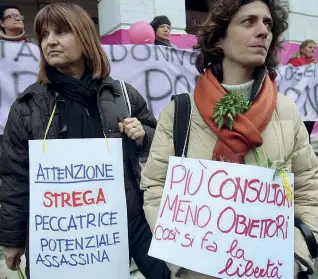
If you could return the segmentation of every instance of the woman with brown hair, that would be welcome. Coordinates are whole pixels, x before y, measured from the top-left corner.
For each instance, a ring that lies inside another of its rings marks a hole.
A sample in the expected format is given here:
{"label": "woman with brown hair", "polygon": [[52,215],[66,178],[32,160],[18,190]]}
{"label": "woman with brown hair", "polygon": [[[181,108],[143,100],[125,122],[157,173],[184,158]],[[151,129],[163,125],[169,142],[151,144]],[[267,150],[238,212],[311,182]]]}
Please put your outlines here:
{"label": "woman with brown hair", "polygon": [[[282,1],[258,0],[216,0],[211,3],[211,11],[199,34],[200,53],[197,65],[200,76],[193,95],[189,95],[192,109],[188,127],[189,136],[186,153],[189,158],[231,162],[232,163],[270,167],[270,162],[277,164],[283,163],[295,175],[294,192],[295,217],[302,223],[301,229],[295,226],[295,279],[300,271],[305,276],[313,273],[314,265],[313,258],[317,256],[318,216],[318,176],[318,161],[308,139],[308,135],[299,114],[298,109],[293,101],[277,92],[275,68],[278,64],[277,52],[281,47],[280,37],[287,28],[287,11]],[[175,155],[174,136],[175,106],[172,102],[161,112],[148,160],[142,174],[141,187],[144,191],[144,210],[151,229],[154,230],[166,179],[169,157]],[[215,278],[168,264],[172,273],[183,279]],[[220,101],[226,97],[227,101],[234,97],[245,105],[236,109],[233,105],[224,117],[221,112]],[[307,244],[303,235],[305,229],[311,238]],[[217,109],[220,117],[213,117]]]}
{"label": "woman with brown hair", "polygon": [[[151,233],[142,209],[143,195],[139,188],[140,174],[139,157],[148,155],[157,121],[148,109],[145,101],[138,91],[128,84],[124,85],[110,77],[110,66],[105,53],[102,48],[94,24],[89,16],[80,6],[72,4],[52,4],[44,7],[37,15],[34,22],[34,29],[40,50],[40,69],[37,82],[28,87],[12,106],[4,132],[0,161],[0,175],[2,182],[0,189],[0,245],[5,247],[4,254],[8,268],[15,270],[25,249],[28,257],[28,246],[27,235],[29,204],[29,167],[28,140],[43,139],[49,122],[47,139],[122,137],[123,141],[124,170],[128,223],[130,257],[134,259],[141,273],[147,278],[168,278],[170,275],[165,263],[147,255],[151,239]],[[119,102],[125,86],[126,87],[130,105],[130,112],[124,102]],[[53,119],[49,121],[51,114]]]}
{"label": "woman with brown hair", "polygon": [[315,58],[316,48],[316,42],[313,40],[309,39],[302,42],[299,48],[299,53],[297,57],[294,57],[290,59],[288,63],[294,66],[294,67],[311,64],[311,63],[315,63],[317,62]]}

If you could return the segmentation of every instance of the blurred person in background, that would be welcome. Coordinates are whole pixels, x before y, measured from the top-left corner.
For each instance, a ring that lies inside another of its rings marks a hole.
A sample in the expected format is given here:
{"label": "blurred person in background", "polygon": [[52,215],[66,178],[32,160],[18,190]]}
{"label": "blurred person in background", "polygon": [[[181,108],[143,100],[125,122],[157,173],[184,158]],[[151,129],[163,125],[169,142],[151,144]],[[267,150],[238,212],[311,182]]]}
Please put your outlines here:
{"label": "blurred person in background", "polygon": [[20,10],[16,5],[8,4],[0,4],[0,40],[4,40],[8,41],[19,42],[25,41],[26,42],[31,42],[31,38],[27,36],[26,35],[24,28],[24,22],[23,24],[24,17],[21,15]]}
{"label": "blurred person in background", "polygon": [[171,32],[171,23],[168,17],[166,16],[156,16],[150,24],[152,27],[154,29],[156,38],[154,44],[157,45],[161,45],[169,47],[176,47],[175,45],[171,44],[171,42],[169,40],[169,36]]}
{"label": "blurred person in background", "polygon": [[[30,37],[26,36],[24,29],[24,25],[23,21],[24,17],[21,14],[18,6],[10,4],[0,4],[0,40],[15,42],[30,42],[34,43]],[[3,135],[0,134],[0,148],[2,141]],[[1,180],[0,183],[1,185]]]}
{"label": "blurred person in background", "polygon": [[300,46],[300,50],[299,53],[293,55],[296,57],[293,57],[287,62],[295,67],[309,64],[317,62],[315,58],[316,50],[316,43],[314,40],[310,40],[310,39],[302,42]]}
{"label": "blurred person in background", "polygon": [[[294,67],[306,65],[313,63],[317,63],[316,58],[315,60],[316,48],[316,42],[313,40],[309,39],[302,42],[300,46],[300,52],[294,56],[297,56],[292,58],[291,58],[288,63],[294,66]],[[315,124],[315,121],[304,121],[304,123],[309,135],[309,140]]]}

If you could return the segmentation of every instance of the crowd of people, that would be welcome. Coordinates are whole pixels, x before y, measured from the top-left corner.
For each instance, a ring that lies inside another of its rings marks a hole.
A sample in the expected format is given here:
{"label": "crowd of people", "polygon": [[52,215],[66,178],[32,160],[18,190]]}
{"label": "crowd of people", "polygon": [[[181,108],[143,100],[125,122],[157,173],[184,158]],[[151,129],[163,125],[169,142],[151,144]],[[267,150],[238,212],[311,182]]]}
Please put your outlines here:
{"label": "crowd of people", "polygon": [[[113,137],[123,138],[124,175],[128,221],[129,256],[134,259],[141,273],[148,279],[165,279],[172,278],[195,279],[215,278],[186,269],[149,256],[148,252],[162,197],[168,166],[169,157],[175,155],[174,136],[174,101],[167,105],[160,115],[158,123],[140,93],[130,84],[125,84],[131,106],[130,115],[126,106],[119,107],[116,98],[120,98],[122,90],[120,82],[112,78],[108,59],[101,46],[99,37],[93,22],[86,11],[77,4],[47,4],[37,14],[34,21],[34,41],[40,49],[40,66],[37,82],[29,86],[12,105],[6,125],[0,150],[0,246],[4,246],[4,255],[8,269],[16,270],[24,253],[27,259],[26,275],[29,279],[29,246],[28,242],[29,204],[29,140],[43,139],[47,133],[47,139],[75,139]],[[220,1],[211,2],[210,12],[198,35],[198,48],[200,52],[196,65],[200,76],[192,96],[190,94],[191,117],[187,127],[189,140],[185,152],[189,158],[210,160],[267,167],[269,161],[280,163],[288,159],[285,163],[295,177],[294,193],[295,217],[301,225],[295,228],[294,278],[306,278],[313,273],[317,247],[318,231],[318,160],[309,141],[309,136],[295,103],[278,92],[275,80],[276,76],[275,69],[279,63],[277,53],[282,48],[280,37],[288,28],[286,8],[278,1],[255,0],[247,1]],[[32,41],[25,34],[22,16],[18,7],[7,5],[0,10],[1,39],[15,41]],[[221,125],[214,120],[213,115],[219,101],[231,92],[241,92],[241,98],[251,104],[246,112],[235,116],[232,129],[226,121]],[[169,40],[172,22],[165,16],[157,16],[151,23],[156,35],[155,45],[174,47]],[[292,65],[296,66],[315,62],[314,58],[316,45],[314,41],[305,41],[300,48],[300,57],[289,60]],[[140,157],[148,159],[142,171],[139,162]],[[263,154],[261,161],[256,154]]]}

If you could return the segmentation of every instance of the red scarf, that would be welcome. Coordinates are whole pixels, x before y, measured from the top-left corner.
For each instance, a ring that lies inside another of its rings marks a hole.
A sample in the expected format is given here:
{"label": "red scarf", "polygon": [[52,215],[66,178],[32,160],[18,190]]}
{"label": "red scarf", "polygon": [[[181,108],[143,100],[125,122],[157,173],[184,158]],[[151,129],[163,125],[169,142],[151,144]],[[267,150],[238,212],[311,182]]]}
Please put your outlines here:
{"label": "red scarf", "polygon": [[216,103],[227,93],[209,70],[200,76],[194,92],[194,99],[197,107],[203,119],[210,129],[219,137],[212,155],[213,160],[237,163],[242,163],[244,157],[248,150],[263,145],[263,140],[261,134],[268,124],[271,118],[276,105],[278,92],[276,82],[271,80],[267,74],[260,90],[250,109],[243,115],[237,115],[234,120],[233,130],[229,130],[228,127],[224,127],[219,130],[213,119],[213,114],[216,107]]}

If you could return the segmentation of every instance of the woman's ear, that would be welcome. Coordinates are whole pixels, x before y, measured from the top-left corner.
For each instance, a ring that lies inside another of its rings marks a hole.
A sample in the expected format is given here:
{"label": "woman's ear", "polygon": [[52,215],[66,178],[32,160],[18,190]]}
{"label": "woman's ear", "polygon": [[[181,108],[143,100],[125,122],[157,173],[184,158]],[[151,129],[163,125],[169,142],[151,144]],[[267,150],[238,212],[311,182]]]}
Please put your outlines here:
{"label": "woman's ear", "polygon": [[223,43],[222,45],[223,42],[221,38],[220,41],[215,44],[215,50],[219,53],[223,53]]}
{"label": "woman's ear", "polygon": [[223,49],[223,44],[222,46],[223,41],[221,38],[220,41],[215,44],[215,47],[218,48]]}

